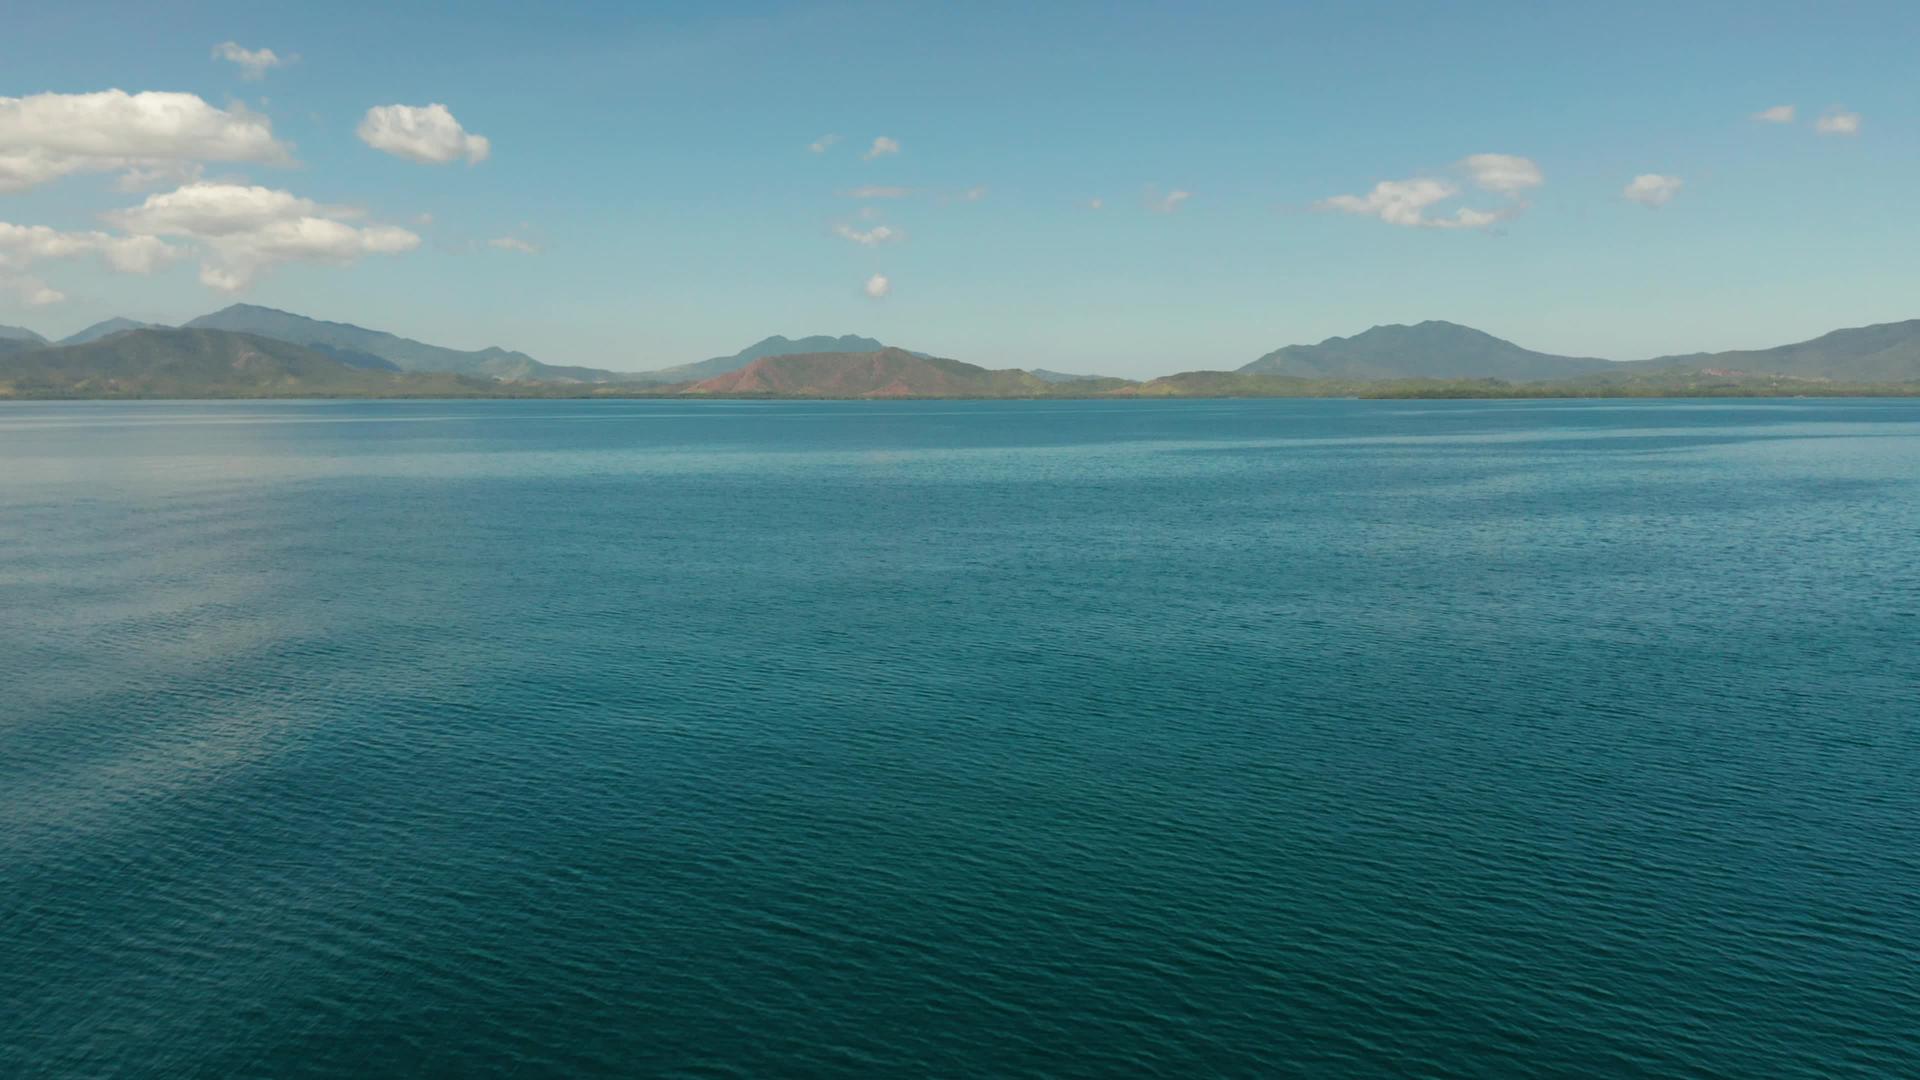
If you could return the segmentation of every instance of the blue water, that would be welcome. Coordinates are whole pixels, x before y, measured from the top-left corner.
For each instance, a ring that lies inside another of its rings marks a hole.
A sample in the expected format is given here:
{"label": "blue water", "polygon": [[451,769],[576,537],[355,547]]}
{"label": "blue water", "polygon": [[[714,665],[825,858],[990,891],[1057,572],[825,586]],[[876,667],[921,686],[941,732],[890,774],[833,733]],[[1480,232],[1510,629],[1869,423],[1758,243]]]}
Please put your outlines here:
{"label": "blue water", "polygon": [[0,407],[0,1076],[493,1074],[1004,1076],[1920,1076],[1920,402],[1536,403],[1265,402],[8,404]]}

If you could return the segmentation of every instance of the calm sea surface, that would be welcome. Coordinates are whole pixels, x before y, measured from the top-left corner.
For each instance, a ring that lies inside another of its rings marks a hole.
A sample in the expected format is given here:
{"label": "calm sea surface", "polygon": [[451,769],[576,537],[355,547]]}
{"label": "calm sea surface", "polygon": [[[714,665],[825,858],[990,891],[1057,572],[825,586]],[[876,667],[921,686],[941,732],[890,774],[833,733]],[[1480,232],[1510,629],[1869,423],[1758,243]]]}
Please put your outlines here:
{"label": "calm sea surface", "polygon": [[1920,1076],[1920,402],[1393,403],[1284,401],[1064,403],[145,403],[0,405],[0,1076],[487,1074],[1093,1076]]}

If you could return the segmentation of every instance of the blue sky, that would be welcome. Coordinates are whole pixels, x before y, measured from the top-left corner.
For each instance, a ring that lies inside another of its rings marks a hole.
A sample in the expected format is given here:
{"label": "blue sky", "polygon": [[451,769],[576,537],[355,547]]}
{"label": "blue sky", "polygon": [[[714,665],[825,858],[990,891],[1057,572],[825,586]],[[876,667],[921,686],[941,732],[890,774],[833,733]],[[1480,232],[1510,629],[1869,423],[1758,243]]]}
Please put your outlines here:
{"label": "blue sky", "polygon": [[[58,336],[111,314],[174,322],[242,299],[466,348],[499,343],[553,362],[639,370],[731,352],[768,334],[858,333],[979,363],[1138,375],[1241,364],[1270,349],[1391,322],[1450,318],[1546,351],[1615,357],[1775,344],[1845,326],[1920,316],[1914,272],[1920,225],[1906,209],[1920,156],[1920,108],[1910,73],[1920,5],[1904,4],[1377,4],[784,3],[333,5],[17,5],[0,40],[0,98],[154,91],[195,94],[209,109],[266,120],[286,160],[172,161],[139,187],[99,163],[0,193],[0,221],[105,246],[153,233],[171,261],[121,268],[83,253],[0,260],[0,320]],[[191,184],[267,189],[344,229],[401,229],[418,243],[369,242],[359,257],[228,253],[223,290],[202,281],[219,243],[145,202]],[[370,107],[439,103],[489,146],[485,160],[426,164],[372,147],[355,133]],[[1385,218],[1364,201],[1380,182],[1427,182],[1393,192],[1454,193]],[[212,50],[225,41],[295,59],[251,78]],[[0,106],[0,159],[43,136]],[[1474,154],[1523,159],[1538,177],[1475,168]],[[1653,207],[1622,194],[1641,175],[1671,198]],[[1780,104],[1795,107],[1792,123],[1754,118]],[[901,197],[852,197],[859,188],[904,188]],[[1437,228],[1464,207],[1475,227]],[[900,149],[867,158],[880,136]]]}

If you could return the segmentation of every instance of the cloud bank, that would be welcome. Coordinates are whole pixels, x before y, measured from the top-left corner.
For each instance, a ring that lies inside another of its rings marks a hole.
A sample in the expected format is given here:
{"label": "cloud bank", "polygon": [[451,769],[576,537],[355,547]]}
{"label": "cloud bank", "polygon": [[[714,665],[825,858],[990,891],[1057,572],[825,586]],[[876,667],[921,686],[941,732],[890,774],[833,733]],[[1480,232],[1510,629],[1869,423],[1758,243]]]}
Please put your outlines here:
{"label": "cloud bank", "polygon": [[0,192],[22,191],[74,173],[119,171],[179,175],[199,162],[240,162],[279,165],[291,163],[290,148],[274,138],[269,120],[238,105],[218,109],[192,93],[151,92],[132,94],[116,89],[82,94],[46,93],[16,98],[0,97]]}
{"label": "cloud bank", "polygon": [[108,221],[135,237],[179,239],[193,244],[201,253],[200,280],[209,287],[233,293],[245,289],[260,275],[284,263],[307,262],[345,265],[366,255],[411,252],[420,242],[419,235],[398,226],[352,223],[365,215],[355,208],[325,206],[282,190],[234,184],[194,183],[163,194],[150,195],[141,205],[106,215]]}
{"label": "cloud bank", "polygon": [[26,271],[39,262],[95,255],[112,270],[124,273],[148,274],[185,253],[154,236],[115,236],[99,231],[65,232],[41,225],[26,226],[0,222],[0,286],[36,307],[65,300],[65,296]]}

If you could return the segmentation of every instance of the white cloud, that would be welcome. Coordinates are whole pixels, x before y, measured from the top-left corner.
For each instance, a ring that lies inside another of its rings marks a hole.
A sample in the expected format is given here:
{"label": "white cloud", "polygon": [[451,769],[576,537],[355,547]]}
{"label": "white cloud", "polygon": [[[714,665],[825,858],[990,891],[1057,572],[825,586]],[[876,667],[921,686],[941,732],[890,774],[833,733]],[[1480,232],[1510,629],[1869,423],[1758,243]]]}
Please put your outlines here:
{"label": "white cloud", "polygon": [[1097,210],[1104,209],[1104,199],[1096,196],[1088,200],[1087,205],[1088,209]]}
{"label": "white cloud", "polygon": [[116,190],[127,193],[134,193],[161,187],[178,186],[199,180],[205,173],[204,166],[196,162],[165,162],[149,166],[136,166],[123,173],[114,183]]}
{"label": "white cloud", "polygon": [[292,160],[287,146],[274,139],[269,120],[238,105],[219,110],[194,94],[167,92],[127,93],[118,89],[80,94],[47,93],[17,98],[0,97],[0,192],[23,190],[73,173],[127,170],[133,173],[189,169],[194,162],[211,161],[286,164]]}
{"label": "white cloud", "polygon": [[487,240],[488,245],[494,249],[525,254],[539,254],[540,248],[536,245],[519,237],[509,236],[501,236]]}
{"label": "white cloud", "polygon": [[65,232],[46,226],[24,226],[0,222],[0,269],[21,270],[38,261],[97,254],[111,268],[120,272],[146,274],[180,255],[180,251],[154,235],[116,236],[99,231]]}
{"label": "white cloud", "polygon": [[1429,216],[1428,209],[1463,194],[1459,184],[1430,176],[1379,182],[1366,195],[1337,195],[1317,202],[1316,208],[1375,217],[1386,223],[1406,227],[1442,229],[1484,228],[1519,215],[1526,207],[1521,193],[1544,184],[1544,176],[1538,165],[1528,158],[1501,154],[1473,154],[1455,165],[1466,172],[1476,187],[1504,195],[1508,200],[1505,206],[1492,210],[1457,206],[1450,215]]}
{"label": "white cloud", "polygon": [[1815,123],[1816,132],[1823,135],[1855,136],[1861,131],[1862,121],[1860,114],[1837,108],[1827,110]]}
{"label": "white cloud", "polygon": [[140,238],[171,237],[189,241],[201,250],[201,282],[226,292],[248,287],[257,276],[288,261],[349,264],[364,255],[411,251],[420,243],[419,235],[397,226],[348,224],[365,215],[355,208],[325,206],[282,190],[222,183],[194,183],[167,193],[150,195],[141,205],[106,215],[109,222]]}
{"label": "white cloud", "polygon": [[988,189],[983,185],[977,185],[962,192],[960,197],[962,201],[971,202],[977,202],[982,200],[988,195]]}
{"label": "white cloud", "polygon": [[50,287],[38,279],[28,276],[13,277],[0,274],[0,289],[14,293],[26,304],[37,307],[50,305],[66,300],[66,294]]}
{"label": "white cloud", "polygon": [[1151,208],[1162,213],[1171,213],[1177,210],[1181,205],[1192,197],[1192,193],[1185,190],[1176,189],[1168,192],[1162,197],[1149,192],[1149,199]]}
{"label": "white cloud", "polygon": [[1484,153],[1468,156],[1459,164],[1468,172],[1476,186],[1486,190],[1510,195],[1541,186],[1544,182],[1544,176],[1537,164],[1528,158],[1512,155]]}
{"label": "white cloud", "polygon": [[890,279],[880,273],[875,273],[865,282],[864,291],[868,297],[878,299],[887,296],[891,290],[891,284]]}
{"label": "white cloud", "polygon": [[883,156],[898,154],[901,149],[901,144],[895,139],[885,136],[878,136],[873,141],[868,151],[863,155],[863,159],[870,160]]}
{"label": "white cloud", "polygon": [[808,149],[811,153],[819,154],[823,153],[842,139],[838,134],[827,134],[820,137],[809,144]]}
{"label": "white cloud", "polygon": [[0,221],[0,287],[21,297],[28,304],[39,306],[60,302],[65,296],[24,271],[38,262],[94,256],[117,272],[146,274],[181,256],[185,252],[154,236],[115,236],[99,231],[65,232],[46,226],[25,226]]}
{"label": "white cloud", "polygon": [[226,60],[240,67],[243,79],[258,80],[263,78],[267,70],[291,63],[291,57],[284,58],[267,48],[248,50],[233,41],[226,41],[214,47],[212,54],[213,58]]}
{"label": "white cloud", "polygon": [[55,304],[65,300],[67,295],[53,288],[34,276],[13,274],[0,270],[0,294],[11,294],[27,305],[37,307]]}
{"label": "white cloud", "polygon": [[913,192],[907,187],[867,185],[851,189],[844,193],[847,197],[859,199],[893,199],[909,197]]}
{"label": "white cloud", "polygon": [[1390,224],[1416,226],[1431,224],[1424,216],[1427,207],[1458,195],[1459,189],[1449,182],[1430,178],[1415,178],[1401,181],[1380,181],[1366,196],[1338,195],[1323,200],[1318,204],[1321,208],[1377,217]]}
{"label": "white cloud", "polygon": [[902,239],[904,234],[886,225],[877,225],[870,229],[862,231],[842,222],[834,227],[835,234],[863,246],[873,247]]}
{"label": "white cloud", "polygon": [[1753,120],[1766,123],[1779,124],[1790,124],[1795,121],[1797,113],[1796,106],[1789,104],[1771,106],[1752,115]]}
{"label": "white cloud", "polygon": [[435,103],[422,107],[395,104],[370,108],[356,129],[359,139],[375,149],[422,164],[445,164],[464,157],[470,166],[483,161],[490,156],[490,141],[484,136],[468,133],[443,104]]}
{"label": "white cloud", "polygon": [[1623,198],[1651,208],[1667,205],[1685,183],[1681,177],[1657,174],[1641,174],[1630,181],[1623,190]]}

